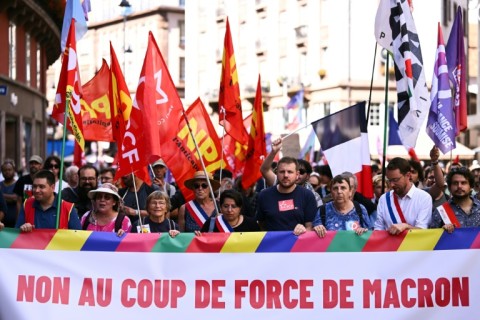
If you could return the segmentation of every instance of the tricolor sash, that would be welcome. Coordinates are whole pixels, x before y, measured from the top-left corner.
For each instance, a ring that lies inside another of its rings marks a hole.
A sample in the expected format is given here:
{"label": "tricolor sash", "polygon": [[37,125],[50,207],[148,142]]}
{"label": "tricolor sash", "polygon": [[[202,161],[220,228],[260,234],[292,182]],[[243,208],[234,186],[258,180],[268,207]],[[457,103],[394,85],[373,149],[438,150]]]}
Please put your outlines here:
{"label": "tricolor sash", "polygon": [[446,202],[441,205],[437,207],[437,209],[445,225],[449,224],[453,224],[456,228],[462,227],[461,226],[452,208],[448,202]]}
{"label": "tricolor sash", "polygon": [[195,221],[201,229],[205,222],[209,217],[199,203],[194,200],[188,201],[185,205],[194,221]]}
{"label": "tricolor sash", "polygon": [[220,231],[218,232],[229,233],[234,231],[233,229],[227,221],[225,220],[223,215],[219,215],[216,219],[215,223],[217,228]]}
{"label": "tricolor sash", "polygon": [[399,223],[399,221],[406,224],[406,220],[403,213],[398,200],[398,196],[395,194],[393,190],[387,193],[386,196],[386,202],[389,213],[391,219],[393,224],[395,224]]}

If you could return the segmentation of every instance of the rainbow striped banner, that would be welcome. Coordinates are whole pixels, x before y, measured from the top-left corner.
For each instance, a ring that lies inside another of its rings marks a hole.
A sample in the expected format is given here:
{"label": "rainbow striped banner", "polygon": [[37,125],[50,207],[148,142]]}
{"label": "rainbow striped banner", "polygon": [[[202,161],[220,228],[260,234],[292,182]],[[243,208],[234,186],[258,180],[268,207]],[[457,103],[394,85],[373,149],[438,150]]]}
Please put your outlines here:
{"label": "rainbow striped banner", "polygon": [[80,251],[135,252],[217,253],[318,252],[380,252],[476,249],[480,249],[480,228],[461,228],[450,234],[440,229],[418,230],[411,230],[398,236],[392,236],[384,231],[371,231],[359,236],[352,231],[328,232],[325,238],[320,238],[313,232],[308,232],[300,236],[296,236],[290,232],[217,233],[205,234],[199,237],[191,233],[183,233],[174,238],[169,237],[168,233],[144,234],[128,233],[121,237],[117,237],[114,233],[64,230],[36,230],[31,233],[21,233],[16,229],[6,229],[0,233],[0,248],[47,250]]}

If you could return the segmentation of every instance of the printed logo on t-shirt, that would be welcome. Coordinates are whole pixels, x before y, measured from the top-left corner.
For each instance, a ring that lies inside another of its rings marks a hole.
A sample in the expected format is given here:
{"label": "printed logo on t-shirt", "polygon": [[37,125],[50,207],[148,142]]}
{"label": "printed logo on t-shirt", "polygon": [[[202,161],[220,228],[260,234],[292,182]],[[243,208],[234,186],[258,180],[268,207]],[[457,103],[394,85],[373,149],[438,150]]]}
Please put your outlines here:
{"label": "printed logo on t-shirt", "polygon": [[278,202],[278,207],[280,212],[294,210],[294,203],[293,199],[288,199],[290,200],[283,200]]}
{"label": "printed logo on t-shirt", "polygon": [[351,221],[346,222],[346,230],[354,231],[358,229],[360,226],[358,221],[353,221],[349,220]]}
{"label": "printed logo on t-shirt", "polygon": [[24,187],[24,199],[27,199],[33,195],[33,186],[29,184],[25,184]]}
{"label": "printed logo on t-shirt", "polygon": [[137,230],[137,233],[151,233],[149,224],[145,224],[143,225],[142,226],[142,227],[138,225],[136,226]]}

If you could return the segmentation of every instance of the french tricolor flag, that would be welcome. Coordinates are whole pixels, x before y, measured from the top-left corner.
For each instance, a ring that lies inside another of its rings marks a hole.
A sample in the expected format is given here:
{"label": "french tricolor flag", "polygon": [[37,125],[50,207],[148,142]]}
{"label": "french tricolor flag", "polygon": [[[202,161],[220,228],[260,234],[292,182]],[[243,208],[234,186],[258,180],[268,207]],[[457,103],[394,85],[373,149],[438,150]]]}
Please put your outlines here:
{"label": "french tricolor flag", "polygon": [[368,198],[373,198],[373,192],[370,161],[370,154],[368,141],[366,113],[365,112],[366,102],[364,101],[311,123],[319,140],[323,152],[330,166],[333,176],[337,175],[347,171],[356,175],[358,180],[358,186],[357,191],[361,193]]}

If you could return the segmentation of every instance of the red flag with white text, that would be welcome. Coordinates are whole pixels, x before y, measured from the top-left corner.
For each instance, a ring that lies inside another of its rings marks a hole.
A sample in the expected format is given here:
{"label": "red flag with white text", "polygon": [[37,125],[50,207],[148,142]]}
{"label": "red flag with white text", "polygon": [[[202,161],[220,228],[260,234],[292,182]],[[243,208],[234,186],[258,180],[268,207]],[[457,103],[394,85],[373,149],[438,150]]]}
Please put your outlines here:
{"label": "red flag with white text", "polygon": [[[81,149],[83,150],[85,142],[82,125],[81,106],[81,95],[82,95],[76,48],[75,27],[74,19],[72,19],[67,39],[65,51],[63,52],[62,61],[62,65],[56,93],[55,102],[52,113],[52,117],[59,122],[64,124],[65,113],[67,113],[67,127],[74,136]],[[69,98],[69,107],[66,109],[66,102]]]}
{"label": "red flag with white text", "polygon": [[121,69],[114,50],[112,44],[110,44],[111,63],[110,72],[110,98],[111,114],[113,118],[112,134],[114,139],[117,143],[118,150],[115,158],[118,166],[116,171],[115,180],[129,174],[134,173],[142,180],[147,182],[151,181],[145,169],[149,163],[145,157],[143,128],[143,115],[140,109],[132,104],[132,100]]}
{"label": "red flag with white text", "polygon": [[266,149],[265,134],[263,116],[263,106],[261,82],[259,74],[256,94],[252,116],[248,146],[246,156],[245,167],[242,178],[242,187],[246,189],[254,184],[259,179],[262,177],[260,170],[261,165],[266,155]]}

